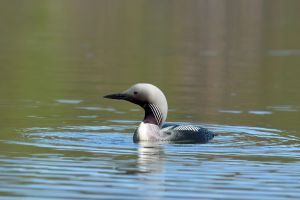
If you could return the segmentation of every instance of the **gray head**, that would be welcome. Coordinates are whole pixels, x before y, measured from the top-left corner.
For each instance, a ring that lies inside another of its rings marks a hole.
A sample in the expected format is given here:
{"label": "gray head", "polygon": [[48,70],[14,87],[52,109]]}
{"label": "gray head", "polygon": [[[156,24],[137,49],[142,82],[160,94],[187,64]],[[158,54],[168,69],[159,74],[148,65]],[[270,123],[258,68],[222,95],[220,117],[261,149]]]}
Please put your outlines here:
{"label": "gray head", "polygon": [[125,91],[124,92],[112,94],[104,96],[104,98],[117,99],[122,100],[126,100],[133,103],[138,105],[144,108],[145,112],[144,122],[147,123],[157,124],[157,125],[161,126],[164,121],[165,121],[167,117],[168,107],[166,98],[162,91],[154,85],[145,83],[139,83],[134,85]]}

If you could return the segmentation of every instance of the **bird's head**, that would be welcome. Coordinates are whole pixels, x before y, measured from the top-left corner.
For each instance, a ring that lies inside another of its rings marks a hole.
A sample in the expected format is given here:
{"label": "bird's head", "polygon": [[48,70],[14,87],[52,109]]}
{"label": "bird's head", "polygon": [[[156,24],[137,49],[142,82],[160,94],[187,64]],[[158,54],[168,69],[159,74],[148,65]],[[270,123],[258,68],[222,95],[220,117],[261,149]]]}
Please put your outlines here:
{"label": "bird's head", "polygon": [[[165,96],[161,90],[155,86],[151,84],[145,83],[138,83],[123,92],[107,95],[103,97],[105,98],[123,100],[125,100],[133,103],[139,105],[145,109],[146,114],[145,115],[145,119],[146,117],[148,108],[152,111],[154,115],[162,115],[160,124],[165,121],[167,117],[168,107],[167,101]],[[155,107],[153,108],[150,107]]]}

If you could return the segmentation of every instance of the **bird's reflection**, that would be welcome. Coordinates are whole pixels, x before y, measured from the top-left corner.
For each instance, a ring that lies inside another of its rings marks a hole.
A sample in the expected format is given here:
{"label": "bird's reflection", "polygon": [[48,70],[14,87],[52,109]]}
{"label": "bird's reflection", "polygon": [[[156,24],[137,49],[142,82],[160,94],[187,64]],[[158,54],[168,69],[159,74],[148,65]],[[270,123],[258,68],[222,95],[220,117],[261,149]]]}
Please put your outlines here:
{"label": "bird's reflection", "polygon": [[162,147],[161,143],[147,142],[141,142],[139,143],[138,152],[138,159],[137,163],[138,165],[139,171],[149,173],[154,173],[161,172],[163,169],[164,156],[165,156],[164,152],[164,148]]}

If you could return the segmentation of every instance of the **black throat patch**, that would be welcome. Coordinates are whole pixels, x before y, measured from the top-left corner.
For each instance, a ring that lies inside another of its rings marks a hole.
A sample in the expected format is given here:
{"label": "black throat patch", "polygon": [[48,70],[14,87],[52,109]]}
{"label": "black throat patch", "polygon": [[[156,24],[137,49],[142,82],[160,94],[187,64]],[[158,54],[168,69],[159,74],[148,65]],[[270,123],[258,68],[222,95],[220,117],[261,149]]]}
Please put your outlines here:
{"label": "black throat patch", "polygon": [[160,110],[156,105],[152,104],[146,104],[144,107],[145,112],[145,116],[143,122],[145,123],[149,123],[154,124],[160,126],[162,122],[163,118],[162,116],[162,112]]}

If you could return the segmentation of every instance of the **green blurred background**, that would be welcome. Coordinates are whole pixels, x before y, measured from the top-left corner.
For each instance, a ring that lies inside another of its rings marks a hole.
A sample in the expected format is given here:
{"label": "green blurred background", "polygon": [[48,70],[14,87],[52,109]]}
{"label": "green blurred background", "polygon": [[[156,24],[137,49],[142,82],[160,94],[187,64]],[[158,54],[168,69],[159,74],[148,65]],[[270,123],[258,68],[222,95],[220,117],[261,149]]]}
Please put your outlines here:
{"label": "green blurred background", "polygon": [[[104,94],[123,90],[137,82],[149,82],[158,86],[165,92],[169,102],[170,112],[168,121],[187,121],[235,125],[239,124],[274,128],[296,132],[299,132],[300,44],[299,1],[293,0],[246,1],[188,0],[168,0],[164,1],[156,0],[112,0],[87,0],[50,0],[0,0],[0,107],[1,137],[8,137],[21,127],[48,126],[58,126],[62,123],[73,124],[102,123],[109,119],[126,119],[139,120],[143,114],[136,111],[134,105],[101,99]],[[56,103],[58,99],[80,100],[80,106]],[[82,115],[92,115],[97,117],[93,120],[77,118]],[[109,108],[117,109],[121,114],[108,112]],[[95,109],[79,109],[83,106],[97,107]]]}

